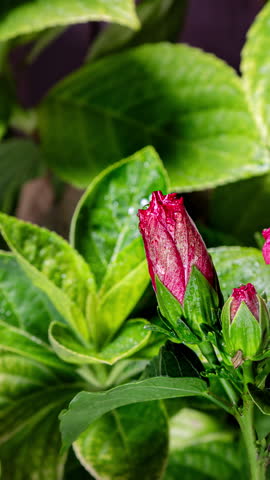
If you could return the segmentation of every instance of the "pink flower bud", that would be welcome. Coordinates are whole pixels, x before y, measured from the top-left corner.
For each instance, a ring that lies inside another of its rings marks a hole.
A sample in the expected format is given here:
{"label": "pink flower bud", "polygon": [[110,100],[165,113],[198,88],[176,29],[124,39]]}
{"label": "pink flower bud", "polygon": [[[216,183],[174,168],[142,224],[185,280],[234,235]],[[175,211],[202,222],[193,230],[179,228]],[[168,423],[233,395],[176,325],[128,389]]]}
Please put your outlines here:
{"label": "pink flower bud", "polygon": [[154,289],[156,290],[155,279],[156,275],[163,284],[177,299],[182,305],[193,264],[201,272],[211,285],[215,288],[216,284],[216,274],[212,262],[205,245],[194,223],[188,214],[184,206],[183,198],[179,198],[178,194],[174,193],[170,194],[164,196],[160,191],[153,192],[149,207],[145,210],[139,210],[138,214],[140,221],[139,227],[143,237],[149,270],[151,276]]}
{"label": "pink flower bud", "polygon": [[250,283],[246,284],[248,285],[243,285],[237,288],[234,288],[231,296],[232,300],[230,310],[230,318],[231,324],[242,302],[246,304],[250,311],[259,322],[259,304],[256,290],[254,286]]}
{"label": "pink flower bud", "polygon": [[264,259],[266,264],[270,264],[270,228],[266,229],[263,229],[262,234],[266,241],[265,242],[262,251]]}

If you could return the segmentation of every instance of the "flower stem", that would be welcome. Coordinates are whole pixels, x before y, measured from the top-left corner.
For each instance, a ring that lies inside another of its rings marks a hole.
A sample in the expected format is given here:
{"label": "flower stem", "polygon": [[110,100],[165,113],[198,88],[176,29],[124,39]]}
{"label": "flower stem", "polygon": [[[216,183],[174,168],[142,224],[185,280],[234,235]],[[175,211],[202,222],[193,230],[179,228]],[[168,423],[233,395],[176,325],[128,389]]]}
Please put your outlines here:
{"label": "flower stem", "polygon": [[243,407],[242,412],[235,416],[239,424],[245,446],[247,451],[250,473],[250,480],[265,480],[266,470],[265,462],[259,456],[256,443],[256,436],[254,426],[254,404],[248,392],[248,383],[252,383],[254,381],[253,374],[253,367],[252,362],[246,361],[243,365],[244,390],[243,397]]}
{"label": "flower stem", "polygon": [[265,480],[265,467],[262,459],[258,458],[258,454],[256,444],[256,437],[253,424],[253,410],[254,408],[252,400],[248,399],[244,399],[244,406],[243,413],[237,417],[246,449],[247,450],[250,473],[250,480]]}
{"label": "flower stem", "polygon": [[219,365],[219,362],[216,354],[214,349],[212,345],[209,341],[204,341],[199,344],[199,347],[203,355],[207,360],[210,365],[213,366]]}
{"label": "flower stem", "polygon": [[[199,346],[202,353],[207,360],[210,365],[210,366],[214,367],[220,364],[215,351],[211,343],[207,341],[206,342],[202,342]],[[239,401],[239,397],[237,393],[234,389],[230,382],[226,379],[220,378],[220,382],[225,391],[233,406],[237,405],[238,401]]]}

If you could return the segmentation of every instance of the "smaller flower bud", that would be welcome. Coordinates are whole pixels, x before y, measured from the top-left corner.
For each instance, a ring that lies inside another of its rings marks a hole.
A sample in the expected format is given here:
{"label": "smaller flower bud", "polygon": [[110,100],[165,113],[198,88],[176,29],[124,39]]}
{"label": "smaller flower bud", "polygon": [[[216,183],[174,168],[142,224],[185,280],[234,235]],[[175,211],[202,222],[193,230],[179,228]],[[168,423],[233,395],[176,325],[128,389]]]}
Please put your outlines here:
{"label": "smaller flower bud", "polygon": [[264,259],[266,264],[270,264],[270,228],[266,229],[265,228],[262,232],[263,238],[264,236],[265,242],[262,251]]}
{"label": "smaller flower bud", "polygon": [[226,302],[223,308],[221,317],[222,321],[222,329],[226,350],[231,355],[233,363],[236,368],[246,360],[255,360],[256,355],[260,354],[266,345],[269,325],[269,315],[267,307],[263,299],[257,293],[255,287],[249,283],[233,290],[232,294]]}

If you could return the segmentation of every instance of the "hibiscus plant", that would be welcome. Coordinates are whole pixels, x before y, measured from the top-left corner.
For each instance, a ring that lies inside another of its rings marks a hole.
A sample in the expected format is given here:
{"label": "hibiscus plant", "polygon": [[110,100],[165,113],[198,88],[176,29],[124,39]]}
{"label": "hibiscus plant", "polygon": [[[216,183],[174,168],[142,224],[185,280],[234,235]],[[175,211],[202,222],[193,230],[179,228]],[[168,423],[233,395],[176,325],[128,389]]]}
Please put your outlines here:
{"label": "hibiscus plant", "polygon": [[[231,478],[237,474],[239,478],[264,480],[269,459],[268,444],[270,428],[268,419],[269,409],[268,376],[270,372],[269,355],[269,316],[266,299],[270,289],[270,270],[259,249],[244,247],[221,247],[208,251],[179,194],[171,193],[167,174],[154,148],[148,147],[103,171],[90,185],[78,205],[71,224],[70,244],[54,233],[0,213],[0,230],[12,253],[1,252],[0,287],[1,301],[0,346],[1,357],[0,412],[1,467],[3,479],[59,478],[134,479],[141,475],[145,479],[175,479],[182,473],[186,479],[200,471],[201,478]],[[153,306],[152,288],[146,289],[151,276],[158,303],[158,312]],[[264,258],[269,261],[269,237],[265,230]],[[196,427],[192,438],[193,422]]]}
{"label": "hibiscus plant", "polygon": [[[168,43],[176,38],[186,2],[178,0],[143,0],[135,7],[133,0],[28,0],[23,2],[11,0],[0,6],[0,229],[1,236],[0,267],[0,480],[175,480],[179,478],[202,480],[266,480],[270,478],[270,390],[269,300],[270,296],[269,139],[269,90],[270,2],[266,3],[249,32],[242,54],[241,77],[222,61],[193,47]],[[54,86],[31,112],[23,110],[16,99],[9,54],[19,44],[28,44],[30,62],[71,24],[93,20],[113,22],[99,33],[82,67]],[[14,211],[15,198],[22,183],[45,172],[52,178],[86,189],[73,214],[68,242],[54,232],[7,215]],[[188,212],[195,212],[196,226]],[[19,131],[25,138],[12,138]]]}

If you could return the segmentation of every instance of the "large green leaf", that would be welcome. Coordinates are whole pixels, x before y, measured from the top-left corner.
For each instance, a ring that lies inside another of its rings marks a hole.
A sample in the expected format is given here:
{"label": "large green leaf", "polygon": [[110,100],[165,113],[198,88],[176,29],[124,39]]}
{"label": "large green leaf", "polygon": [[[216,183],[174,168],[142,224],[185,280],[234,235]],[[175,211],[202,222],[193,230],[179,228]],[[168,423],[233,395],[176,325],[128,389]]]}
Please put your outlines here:
{"label": "large green leaf", "polygon": [[255,248],[241,247],[217,247],[209,250],[214,262],[215,267],[217,271],[222,292],[225,299],[232,294],[232,289],[244,284],[251,283],[256,287],[258,294],[266,293],[269,299],[270,297],[270,271],[269,266],[265,265],[261,251]]}
{"label": "large green leaf", "polygon": [[243,73],[243,82],[247,95],[248,100],[264,142],[269,146],[270,120],[269,102],[270,94],[270,82],[269,77],[270,61],[268,53],[270,45],[270,5],[268,2],[260,13],[255,21],[252,25],[248,33],[247,41],[242,52],[242,58],[241,69]]}
{"label": "large green leaf", "polygon": [[270,158],[268,152],[260,143],[260,137],[253,118],[250,113],[240,80],[232,69],[213,56],[187,46],[162,43],[139,47],[120,54],[111,56],[86,66],[60,83],[51,92],[43,104],[40,113],[41,137],[50,164],[61,177],[78,185],[86,185],[95,172],[113,161],[130,154],[146,145],[153,144],[164,160],[172,181],[173,188],[183,191],[200,190],[266,172],[270,169]]}
{"label": "large green leaf", "polygon": [[237,477],[242,479],[246,478],[244,472],[240,473],[241,461],[240,461],[242,453],[233,441],[235,433],[229,430],[223,424],[207,414],[186,408],[172,418],[170,428],[170,452],[168,466],[165,475],[164,480],[176,480],[180,478],[187,480],[216,480],[217,478],[221,480],[232,480]]}
{"label": "large green leaf", "polygon": [[0,230],[3,236],[21,264],[36,286],[45,292],[59,311],[73,326],[77,330],[85,337],[88,335],[88,329],[85,323],[82,312],[85,312],[87,298],[94,287],[94,280],[88,266],[83,259],[73,248],[59,236],[54,233],[31,224],[20,221],[15,218],[0,214]]}
{"label": "large green leaf", "polygon": [[58,381],[57,374],[50,368],[29,358],[23,357],[13,353],[0,350],[0,374],[1,378],[0,387],[0,401],[1,409],[5,406],[7,406],[24,396],[31,393],[54,384]]}
{"label": "large green leaf", "polygon": [[[83,383],[76,384],[76,377],[72,372],[64,374],[39,362],[37,358],[34,360],[23,355],[3,351],[0,346],[0,454],[0,458],[2,462],[3,478],[7,480],[27,480],[31,478],[38,480],[61,480],[63,476],[63,471],[65,456],[59,455],[60,437],[57,417],[60,411],[69,401],[75,393],[83,387]],[[24,353],[28,354],[28,349],[26,345]]]}
{"label": "large green leaf", "polygon": [[105,30],[100,33],[94,43],[90,47],[90,52],[89,59],[93,60],[115,52],[142,44],[158,42],[168,40],[175,41],[182,25],[187,2],[186,0],[142,0],[137,7],[137,13],[141,23],[141,30],[135,31],[127,27],[116,25],[109,25]]}
{"label": "large green leaf", "polygon": [[122,359],[130,356],[136,353],[146,345],[150,335],[150,331],[143,328],[148,323],[144,320],[140,319],[134,319],[128,321],[117,334],[115,338],[100,351],[96,351],[90,347],[86,347],[78,342],[74,337],[69,329],[65,325],[55,322],[51,324],[50,331],[50,339],[54,349],[60,358],[67,362],[77,364],[100,363],[111,365]]}
{"label": "large green leaf", "polygon": [[60,456],[59,451],[61,442],[57,426],[58,421],[57,416],[58,410],[49,414],[35,427],[31,428],[31,433],[28,438],[23,440],[23,443],[19,442],[12,446],[7,453],[3,455],[2,472],[3,470],[3,479],[8,480],[26,480],[30,479],[41,480],[62,480],[64,477],[64,470],[66,459],[66,454]]}
{"label": "large green leaf", "polygon": [[149,281],[149,277],[142,240],[138,228],[137,210],[149,202],[149,197],[153,190],[161,190],[165,193],[168,187],[166,173],[160,160],[152,148],[148,147],[129,158],[110,167],[99,175],[90,186],[78,205],[72,222],[71,233],[71,242],[89,264],[94,274],[99,290],[96,311],[92,304],[89,310],[89,319],[94,336],[111,337],[119,327],[136,304],[144,291]]}
{"label": "large green leaf", "polygon": [[[158,156],[152,147],[147,147],[130,157],[115,164],[102,172],[89,187],[79,203],[74,215],[71,228],[71,242],[90,265],[96,279],[97,284],[106,291],[114,285],[123,275],[120,270],[121,265],[117,265],[118,255],[122,253],[129,256],[129,261],[134,257],[138,257],[141,252],[140,248],[143,244],[133,241],[139,238],[137,211],[149,202],[149,197],[153,190],[160,189],[166,192],[168,188],[167,176],[163,166]],[[123,274],[125,266],[121,266]],[[126,268],[129,272],[129,263]]]}
{"label": "large green leaf", "polygon": [[0,417],[1,421],[0,432],[0,443],[1,447],[0,456],[2,463],[3,477],[6,480],[25,480],[30,478],[34,478],[38,480],[62,480],[66,455],[59,455],[60,443],[60,438],[57,418],[60,410],[68,401],[76,389],[55,386],[45,388],[41,391],[32,393],[24,396],[10,405],[0,410]]}
{"label": "large green leaf", "polygon": [[1,3],[0,10],[0,41],[21,35],[39,31],[52,26],[73,24],[87,22],[91,20],[98,20],[111,21],[129,26],[132,28],[138,28],[139,24],[136,15],[133,0],[95,0],[57,0],[8,0]]}
{"label": "large green leaf", "polygon": [[19,139],[15,140],[9,140],[0,144],[0,209],[7,213],[11,212],[15,205],[16,197],[22,185],[27,181],[42,174],[43,169],[42,156],[40,151],[31,140]]}
{"label": "large green leaf", "polygon": [[47,297],[40,289],[36,288],[20,266],[13,254],[0,251],[0,319],[8,324],[21,329],[38,338],[45,342],[48,341],[48,331],[49,325],[52,321],[61,320],[60,316]]}
{"label": "large green leaf", "polygon": [[67,411],[62,412],[61,417],[61,428],[63,444],[65,449],[74,442],[82,432],[86,430],[95,420],[111,410],[122,406],[140,402],[180,397],[203,395],[207,393],[207,384],[202,380],[198,378],[183,378],[156,377],[119,386],[108,391],[97,393],[80,392],[71,402]]}
{"label": "large green leaf", "polygon": [[158,402],[148,402],[122,407],[107,414],[93,423],[79,438],[73,446],[77,457],[87,470],[97,478],[108,480],[118,479],[125,480],[137,480],[143,474],[143,480],[160,480],[167,459],[168,441],[168,434],[167,417],[163,406]]}
{"label": "large green leaf", "polygon": [[0,350],[2,350],[17,353],[23,355],[27,358],[33,359],[45,365],[49,366],[65,371],[69,371],[68,367],[58,358],[50,347],[39,339],[15,327],[10,326],[0,320]]}

